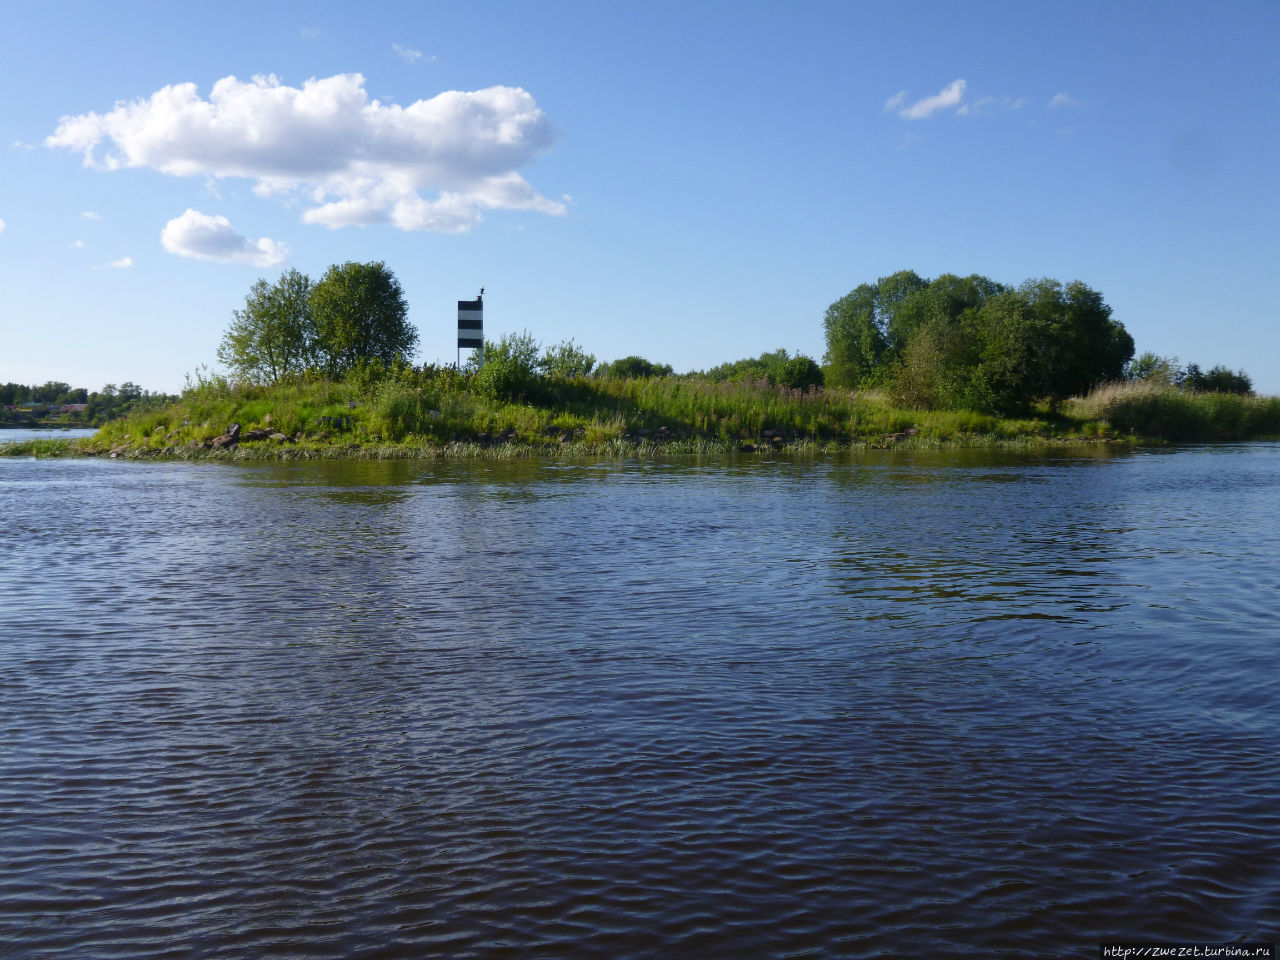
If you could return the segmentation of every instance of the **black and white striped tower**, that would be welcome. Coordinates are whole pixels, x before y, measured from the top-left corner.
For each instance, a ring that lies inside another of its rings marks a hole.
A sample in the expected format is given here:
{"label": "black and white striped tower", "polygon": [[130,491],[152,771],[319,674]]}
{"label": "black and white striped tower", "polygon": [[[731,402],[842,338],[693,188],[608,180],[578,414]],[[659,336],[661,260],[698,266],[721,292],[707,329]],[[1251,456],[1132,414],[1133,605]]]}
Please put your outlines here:
{"label": "black and white striped tower", "polygon": [[463,347],[475,350],[483,350],[483,296],[484,288],[482,287],[479,295],[474,300],[458,301],[458,364],[460,368],[460,352]]}

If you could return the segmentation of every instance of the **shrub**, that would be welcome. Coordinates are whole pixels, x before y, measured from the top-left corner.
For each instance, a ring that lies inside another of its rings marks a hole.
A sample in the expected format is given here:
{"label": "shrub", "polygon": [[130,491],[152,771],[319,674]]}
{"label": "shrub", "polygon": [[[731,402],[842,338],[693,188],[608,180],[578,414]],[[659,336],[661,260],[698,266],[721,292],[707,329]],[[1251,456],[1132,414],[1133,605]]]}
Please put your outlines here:
{"label": "shrub", "polygon": [[539,343],[526,331],[519,334],[504,334],[496,344],[486,344],[481,367],[472,380],[472,388],[482,396],[504,400],[535,399],[541,394],[541,385],[538,373],[539,361]]}
{"label": "shrub", "polygon": [[822,368],[811,358],[803,355],[797,355],[787,360],[782,366],[778,378],[778,385],[793,389],[804,390],[823,385],[824,379]]}
{"label": "shrub", "polygon": [[641,357],[633,355],[618,359],[604,369],[604,374],[611,379],[637,379],[670,376],[673,371],[670,365],[662,364],[655,364]]}
{"label": "shrub", "polygon": [[596,358],[578,346],[571,339],[546,349],[538,364],[543,374],[553,379],[569,380],[590,375],[595,366]]}

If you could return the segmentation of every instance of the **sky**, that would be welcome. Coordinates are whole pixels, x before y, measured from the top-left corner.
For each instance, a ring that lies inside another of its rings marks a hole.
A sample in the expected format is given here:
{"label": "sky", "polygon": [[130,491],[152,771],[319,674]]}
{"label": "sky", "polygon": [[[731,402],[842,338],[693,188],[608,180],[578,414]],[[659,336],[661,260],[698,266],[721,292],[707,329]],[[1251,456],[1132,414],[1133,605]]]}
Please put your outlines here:
{"label": "sky", "polygon": [[825,308],[858,285],[906,268],[925,276],[978,273],[1011,285],[1039,276],[1082,281],[1100,292],[1143,351],[1247,371],[1260,392],[1280,395],[1280,2],[1183,3],[571,2],[69,2],[0,0],[0,382],[64,381],[91,389],[131,381],[151,390],[178,392],[189,374],[217,369],[217,345],[253,283],[295,268],[317,280],[332,263],[383,261],[399,280],[420,338],[418,362],[456,360],[456,302],[485,290],[485,336],[528,331],[545,345],[572,339],[603,361],[634,353],[686,372],[780,348],[822,359]]}

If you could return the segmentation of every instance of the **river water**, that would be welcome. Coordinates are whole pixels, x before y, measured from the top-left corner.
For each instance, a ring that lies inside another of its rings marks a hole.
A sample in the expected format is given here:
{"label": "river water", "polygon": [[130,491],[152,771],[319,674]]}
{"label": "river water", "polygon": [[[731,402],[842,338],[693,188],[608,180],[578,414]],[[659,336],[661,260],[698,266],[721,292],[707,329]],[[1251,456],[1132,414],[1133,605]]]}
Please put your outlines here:
{"label": "river water", "polygon": [[209,464],[0,459],[0,957],[513,958],[1096,956],[1101,940],[1274,940],[1280,915],[1280,445],[1262,444],[1143,451],[861,453],[817,459],[694,459],[596,464],[535,462]]}
{"label": "river water", "polygon": [[91,428],[0,428],[0,444],[8,442],[37,440],[42,439],[76,439],[89,437],[96,434],[98,430]]}

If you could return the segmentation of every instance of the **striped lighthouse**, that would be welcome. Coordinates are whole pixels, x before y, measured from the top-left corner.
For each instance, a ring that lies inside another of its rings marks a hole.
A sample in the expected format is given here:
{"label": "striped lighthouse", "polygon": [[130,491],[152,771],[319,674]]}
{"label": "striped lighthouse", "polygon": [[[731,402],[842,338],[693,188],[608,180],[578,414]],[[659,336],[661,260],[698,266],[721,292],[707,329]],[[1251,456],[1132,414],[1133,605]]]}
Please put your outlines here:
{"label": "striped lighthouse", "polygon": [[460,364],[460,351],[463,347],[481,351],[483,347],[483,286],[480,293],[474,300],[458,301],[458,334],[457,345],[459,352],[459,366]]}

